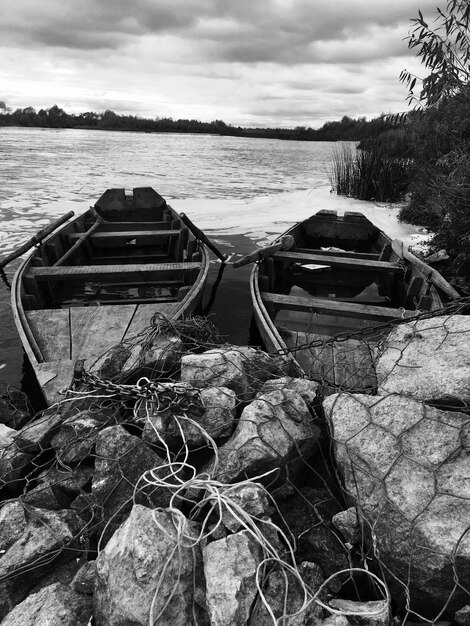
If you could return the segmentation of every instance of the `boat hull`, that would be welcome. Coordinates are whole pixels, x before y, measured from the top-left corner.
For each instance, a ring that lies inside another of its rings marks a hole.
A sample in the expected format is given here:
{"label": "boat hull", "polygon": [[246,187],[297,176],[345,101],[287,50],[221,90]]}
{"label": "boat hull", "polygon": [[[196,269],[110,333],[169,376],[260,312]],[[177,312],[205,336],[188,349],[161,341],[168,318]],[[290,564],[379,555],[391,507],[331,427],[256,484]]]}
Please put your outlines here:
{"label": "boat hull", "polygon": [[[414,316],[420,311],[440,310],[446,298],[459,296],[446,281],[431,268],[408,252],[398,240],[392,240],[360,213],[347,213],[340,217],[333,211],[322,211],[293,226],[281,236],[291,236],[293,243],[289,250],[281,250],[255,263],[250,279],[254,318],[267,351],[280,353],[305,375],[318,380],[330,387],[366,391],[373,390],[373,347],[398,319]],[[339,333],[342,340],[341,344],[332,340]],[[436,286],[435,282],[444,287],[444,293]]]}
{"label": "boat hull", "polygon": [[92,208],[51,235],[22,263],[15,275],[12,287],[12,305],[16,324],[26,353],[32,365],[47,404],[51,405],[64,398],[63,391],[70,386],[76,361],[84,360],[87,369],[113,346],[129,340],[149,327],[154,314],[160,314],[171,320],[186,318],[200,306],[209,268],[209,259],[206,249],[181,221],[177,213],[152,188],[135,188],[131,196],[119,189],[107,190]]}

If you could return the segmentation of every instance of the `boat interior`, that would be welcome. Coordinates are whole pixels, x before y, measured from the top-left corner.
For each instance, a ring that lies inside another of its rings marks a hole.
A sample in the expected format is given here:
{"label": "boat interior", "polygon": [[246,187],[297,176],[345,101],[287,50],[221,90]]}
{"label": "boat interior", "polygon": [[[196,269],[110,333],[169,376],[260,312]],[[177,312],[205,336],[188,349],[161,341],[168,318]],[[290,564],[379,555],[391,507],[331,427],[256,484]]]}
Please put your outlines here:
{"label": "boat interior", "polygon": [[[258,301],[262,303],[259,314],[268,329],[266,339],[273,349],[293,349],[296,361],[309,376],[322,382],[331,389],[343,388],[366,391],[375,389],[375,376],[372,364],[374,346],[389,330],[387,323],[394,319],[412,316],[419,310],[433,310],[443,305],[438,292],[419,268],[404,259],[401,242],[392,241],[362,214],[350,212],[338,217],[335,211],[320,211],[309,219],[296,225],[285,234],[294,237],[295,245],[289,250],[278,251],[262,260],[254,271],[257,275],[256,285]],[[342,341],[325,343],[326,338],[343,333]],[[367,328],[366,335],[360,332]]]}
{"label": "boat interior", "polygon": [[413,266],[403,260],[390,239],[361,214],[350,212],[338,217],[334,211],[321,211],[309,219],[298,224],[288,232],[295,239],[295,246],[288,251],[280,251],[261,262],[258,280],[263,303],[277,325],[284,325],[297,330],[330,336],[344,330],[355,330],[393,318],[413,315],[417,309],[426,310],[439,307],[441,302],[437,292]]}
{"label": "boat interior", "polygon": [[159,194],[150,188],[136,188],[130,196],[122,189],[108,189],[92,208],[78,219],[68,224],[36,250],[23,272],[21,299],[25,310],[128,304],[168,303],[181,301],[195,282],[202,267],[203,254],[195,237]]}

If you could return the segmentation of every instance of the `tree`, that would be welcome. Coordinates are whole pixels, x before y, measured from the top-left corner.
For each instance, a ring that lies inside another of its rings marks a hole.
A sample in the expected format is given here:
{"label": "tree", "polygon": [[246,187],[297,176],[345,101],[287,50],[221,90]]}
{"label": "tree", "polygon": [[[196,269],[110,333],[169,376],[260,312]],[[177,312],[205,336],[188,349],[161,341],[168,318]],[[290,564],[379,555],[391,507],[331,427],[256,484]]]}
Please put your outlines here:
{"label": "tree", "polygon": [[411,125],[413,151],[414,175],[410,188],[410,202],[400,213],[400,219],[428,226],[434,233],[431,243],[437,248],[445,247],[452,258],[470,259],[470,40],[468,31],[470,23],[470,2],[466,0],[448,0],[445,11],[436,8],[437,15],[431,25],[426,22],[421,12],[414,20],[408,39],[408,47],[415,50],[429,73],[422,81],[420,90],[416,96],[414,90],[419,79],[406,70],[399,77],[408,87],[408,100],[416,102],[421,110],[419,116]]}
{"label": "tree", "polygon": [[[408,48],[417,50],[416,54],[424,65],[431,72],[422,80],[405,69],[400,75],[400,79],[408,88],[408,101],[422,103],[426,106],[431,106],[436,104],[446,97],[458,94],[464,85],[470,81],[470,40],[469,35],[470,13],[470,3],[466,0],[449,0],[445,10],[436,9],[437,15],[431,25],[426,22],[420,10],[418,17],[411,20],[413,25],[409,32],[408,38]],[[417,83],[421,82],[421,90],[416,98],[414,90]]]}

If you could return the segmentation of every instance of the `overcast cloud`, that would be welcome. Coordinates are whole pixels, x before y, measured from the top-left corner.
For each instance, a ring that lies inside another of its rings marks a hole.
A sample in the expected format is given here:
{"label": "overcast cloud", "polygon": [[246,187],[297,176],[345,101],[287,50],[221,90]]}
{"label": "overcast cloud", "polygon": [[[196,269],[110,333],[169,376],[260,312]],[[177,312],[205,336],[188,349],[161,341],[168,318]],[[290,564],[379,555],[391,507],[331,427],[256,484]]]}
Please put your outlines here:
{"label": "overcast cloud", "polygon": [[0,98],[13,108],[29,106],[40,108],[57,104],[69,112],[112,110],[149,117],[191,118],[206,121],[221,119],[230,124],[248,126],[321,126],[325,121],[339,119],[344,115],[374,117],[381,114],[406,110],[406,91],[397,78],[404,67],[422,75],[421,65],[408,50],[405,40],[411,20],[420,9],[430,20],[434,14],[436,0],[265,0],[66,0],[16,0],[0,10]]}

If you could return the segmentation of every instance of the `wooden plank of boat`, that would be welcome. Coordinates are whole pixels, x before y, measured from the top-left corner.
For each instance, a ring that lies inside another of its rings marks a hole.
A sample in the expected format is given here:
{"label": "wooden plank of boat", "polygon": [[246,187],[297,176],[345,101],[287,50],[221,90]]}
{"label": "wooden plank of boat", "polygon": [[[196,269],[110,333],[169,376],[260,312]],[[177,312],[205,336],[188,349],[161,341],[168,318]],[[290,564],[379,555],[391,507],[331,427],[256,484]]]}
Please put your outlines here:
{"label": "wooden plank of boat", "polygon": [[292,251],[303,254],[318,254],[324,256],[332,256],[346,258],[350,258],[375,260],[379,260],[380,255],[377,253],[366,253],[362,252],[350,251],[315,249],[296,247],[296,249]]}
{"label": "wooden plank of boat", "polygon": [[45,361],[61,359],[66,360],[71,358],[70,341],[70,315],[68,309],[44,309],[40,310],[25,311],[26,318],[36,340],[37,345]]}
{"label": "wooden plank of boat", "polygon": [[168,231],[171,224],[167,219],[166,221],[158,221],[126,222],[122,221],[102,222],[100,226],[100,232],[121,232],[129,231],[131,227],[133,232],[138,231],[138,232],[151,230]]}
{"label": "wooden plank of boat", "polygon": [[444,292],[452,300],[459,298],[460,294],[447,282],[439,272],[417,257],[412,253],[406,249],[402,241],[394,239],[391,244],[393,251],[401,258],[403,258],[420,270],[420,271],[426,279]]}
{"label": "wooden plank of boat", "polygon": [[335,314],[339,316],[357,318],[375,321],[383,321],[395,318],[409,317],[416,314],[415,312],[402,309],[360,304],[345,302],[323,298],[309,298],[262,292],[261,297],[264,303],[272,304],[277,308],[289,309],[299,311],[315,311],[319,313]]}
{"label": "wooden plank of boat", "polygon": [[279,259],[290,262],[297,262],[328,265],[341,269],[368,271],[380,271],[398,273],[403,273],[404,269],[399,263],[380,261],[373,259],[367,259],[336,256],[332,256],[321,254],[314,254],[292,251],[285,252],[277,252],[272,256],[276,259]]}
{"label": "wooden plank of boat", "polygon": [[127,281],[131,283],[134,278],[136,280],[144,274],[156,274],[163,275],[168,274],[181,275],[201,268],[201,263],[197,262],[184,262],[180,263],[163,263],[135,264],[105,265],[70,266],[33,267],[28,270],[28,276],[36,277],[39,280],[79,280],[92,277],[98,279],[110,277],[114,275],[125,276]]}
{"label": "wooden plank of boat", "polygon": [[99,307],[74,307],[70,309],[71,360],[86,359],[86,366],[91,366],[91,359],[95,359],[104,353],[112,346],[121,342],[136,311],[137,305],[133,304],[124,304]]}
{"label": "wooden plank of boat", "polygon": [[153,316],[160,314],[169,319],[176,319],[178,310],[181,310],[181,303],[159,303],[158,305],[152,304],[142,304],[138,306],[134,315],[129,325],[123,338],[125,340],[134,337],[140,333],[145,329],[149,328],[152,320]]}
{"label": "wooden plank of boat", "polygon": [[42,390],[45,400],[49,406],[64,399],[64,392],[70,387],[74,373],[75,361],[70,359],[57,360],[35,363],[34,370],[39,384]]}
{"label": "wooden plank of boat", "polygon": [[[165,230],[154,229],[148,230],[133,229],[133,230],[94,232],[88,237],[93,241],[112,241],[113,243],[122,239],[135,239],[139,241],[144,238],[151,238],[151,240],[165,239],[165,238],[177,236],[179,235],[179,229]],[[69,236],[71,240],[79,239],[83,233],[70,233]]]}

